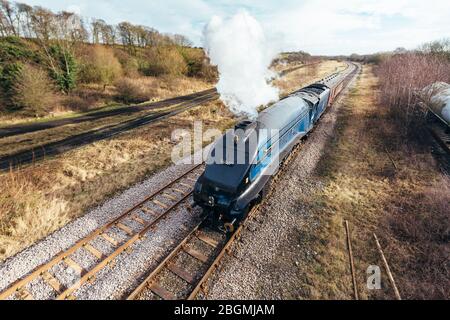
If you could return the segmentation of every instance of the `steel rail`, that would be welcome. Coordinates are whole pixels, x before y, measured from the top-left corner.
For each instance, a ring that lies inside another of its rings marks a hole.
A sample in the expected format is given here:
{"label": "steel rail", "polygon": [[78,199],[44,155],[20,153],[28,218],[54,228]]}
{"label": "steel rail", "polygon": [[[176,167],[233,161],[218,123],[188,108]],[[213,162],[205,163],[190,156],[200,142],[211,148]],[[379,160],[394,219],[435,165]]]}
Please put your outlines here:
{"label": "steel rail", "polygon": [[135,300],[139,295],[152,280],[158,274],[162,271],[164,267],[166,267],[170,260],[176,256],[180,252],[183,247],[192,237],[199,229],[206,219],[203,219],[200,223],[198,223],[190,233],[185,237],[181,241],[158,265],[141,283],[127,298],[127,300]]}
{"label": "steel rail", "polygon": [[[153,198],[160,194],[202,166],[204,164],[199,164],[190,169],[179,176],[177,178],[166,184],[137,204],[127,210],[119,216],[110,222],[99,228],[77,242],[69,248],[58,253],[52,260],[37,267],[29,274],[15,282],[6,289],[0,293],[0,300],[6,299],[35,279],[47,272],[54,266],[62,261],[63,261],[73,254],[79,249],[86,246],[89,242],[105,233],[108,230],[115,226],[134,211],[142,206]],[[128,241],[113,253],[114,257],[117,257],[116,251],[121,250],[124,246],[128,247],[144,234],[151,227],[159,221],[166,215],[192,194],[192,190],[182,197],[182,199],[178,201],[168,209],[167,209],[148,224],[145,225],[143,230],[136,234]],[[68,289],[58,296],[67,298],[67,292],[74,292]],[[100,262],[103,268],[105,260],[109,261],[113,260],[108,257]],[[92,277],[93,273],[88,271],[89,277]],[[98,271],[97,266],[90,271],[94,270]],[[86,281],[85,275],[82,279]],[[133,239],[132,243],[128,242]]]}

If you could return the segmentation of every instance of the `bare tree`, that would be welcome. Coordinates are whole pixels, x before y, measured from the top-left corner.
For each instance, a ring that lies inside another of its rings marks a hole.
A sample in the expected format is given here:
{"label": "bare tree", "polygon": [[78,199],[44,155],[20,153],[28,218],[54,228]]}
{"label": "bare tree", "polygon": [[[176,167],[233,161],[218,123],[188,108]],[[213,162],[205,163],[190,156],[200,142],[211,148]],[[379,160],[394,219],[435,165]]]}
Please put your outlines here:
{"label": "bare tree", "polygon": [[127,47],[130,52],[135,52],[135,37],[133,29],[134,27],[133,25],[127,22],[122,22],[117,26],[117,30],[118,30],[122,45],[126,47]]}
{"label": "bare tree", "polygon": [[426,54],[432,54],[432,55],[444,57],[450,60],[450,38],[446,38],[448,39],[444,39],[431,42],[425,44],[420,47],[419,50],[420,51]]}
{"label": "bare tree", "polygon": [[101,24],[101,32],[102,40],[103,44],[110,45],[114,45],[116,41],[116,34],[114,26],[113,26],[105,23]]}
{"label": "bare tree", "polygon": [[171,38],[175,45],[187,47],[191,47],[193,44],[186,36],[179,34],[175,34],[171,36]]}
{"label": "bare tree", "polygon": [[26,4],[22,3],[16,3],[17,8],[19,16],[19,33],[23,35],[24,37],[28,38],[32,38],[34,35],[32,29],[32,22],[33,8],[30,6]]}
{"label": "bare tree", "polygon": [[53,21],[54,23],[54,14],[50,11],[41,7],[34,7],[33,12],[31,19],[31,26],[35,37],[44,45],[48,46],[50,40],[53,34],[55,34],[54,26]]}
{"label": "bare tree", "polygon": [[92,43],[94,44],[98,44],[100,43],[101,27],[101,26],[104,21],[99,19],[93,19],[91,23],[91,27]]}
{"label": "bare tree", "polygon": [[12,5],[9,1],[5,0],[0,0],[0,21],[1,25],[0,27],[1,31],[4,36],[19,36],[17,28],[17,21],[18,19],[16,7]]}
{"label": "bare tree", "polygon": [[5,15],[4,14],[3,10],[0,10],[0,35],[1,37],[5,37],[8,36],[9,30],[9,24]]}

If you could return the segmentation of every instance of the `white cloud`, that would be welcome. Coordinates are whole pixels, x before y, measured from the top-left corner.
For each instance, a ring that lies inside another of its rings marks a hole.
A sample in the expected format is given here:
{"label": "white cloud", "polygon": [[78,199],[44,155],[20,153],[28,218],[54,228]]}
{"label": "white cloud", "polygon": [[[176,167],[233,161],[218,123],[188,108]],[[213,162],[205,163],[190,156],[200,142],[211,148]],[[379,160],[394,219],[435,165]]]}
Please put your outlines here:
{"label": "white cloud", "polygon": [[300,3],[292,2],[271,13],[264,22],[269,30],[284,35],[286,47],[293,49],[302,49],[318,54],[349,54],[353,52],[367,53],[376,51],[391,50],[401,46],[413,48],[421,43],[450,35],[450,2],[446,0],[435,1],[431,4],[423,1],[409,0],[337,0],[333,1],[317,0],[307,0]]}
{"label": "white cloud", "polygon": [[444,0],[425,1],[421,0],[277,0],[211,0],[168,0],[164,1],[120,0],[21,0],[30,4],[38,4],[56,10],[66,9],[70,6],[78,6],[83,16],[102,18],[114,24],[125,20],[154,27],[164,32],[183,33],[190,37],[199,45],[203,27],[213,15],[232,16],[240,9],[244,8],[257,18],[265,28],[269,36],[282,49],[302,49],[317,54],[348,54],[353,52],[366,53],[384,50],[392,50],[399,46],[413,48],[424,42],[450,36],[450,1]]}

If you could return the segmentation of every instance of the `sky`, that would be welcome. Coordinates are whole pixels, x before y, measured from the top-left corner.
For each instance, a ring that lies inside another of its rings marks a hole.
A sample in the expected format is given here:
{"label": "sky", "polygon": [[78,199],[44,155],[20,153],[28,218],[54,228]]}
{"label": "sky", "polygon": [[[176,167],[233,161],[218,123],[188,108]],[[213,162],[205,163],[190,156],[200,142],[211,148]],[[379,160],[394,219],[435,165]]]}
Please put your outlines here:
{"label": "sky", "polygon": [[94,17],[103,19],[109,23],[115,24],[124,21],[153,27],[162,32],[186,34],[197,46],[202,46],[202,34],[204,27],[215,14],[224,18],[232,16],[241,10],[245,10],[257,19],[263,27],[267,38],[281,51],[293,51],[302,50],[313,54],[328,55],[350,54],[355,53],[363,54],[394,50],[399,47],[413,49],[426,42],[450,37],[450,0],[425,1],[421,0],[264,0],[248,0],[244,1],[230,0],[106,0],[20,0],[31,5],[39,5],[55,11],[65,10],[78,13],[86,19]]}

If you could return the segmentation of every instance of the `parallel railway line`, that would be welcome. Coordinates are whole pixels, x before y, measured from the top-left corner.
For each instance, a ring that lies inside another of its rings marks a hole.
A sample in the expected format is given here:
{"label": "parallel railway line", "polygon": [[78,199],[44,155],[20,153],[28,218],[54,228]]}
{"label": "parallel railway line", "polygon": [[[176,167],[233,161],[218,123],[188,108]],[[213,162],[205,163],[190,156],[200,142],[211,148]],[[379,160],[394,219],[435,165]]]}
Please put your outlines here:
{"label": "parallel railway line", "polygon": [[28,124],[12,125],[10,126],[0,127],[0,139],[17,135],[30,133],[43,130],[51,129],[67,125],[80,123],[97,120],[120,115],[129,115],[148,110],[179,105],[183,103],[187,103],[210,94],[216,93],[216,88],[207,90],[187,95],[168,99],[156,102],[146,103],[140,105],[119,107],[111,110],[105,110],[93,111],[88,114],[82,115],[75,117]]}
{"label": "parallel railway line", "polygon": [[46,143],[31,149],[24,150],[11,154],[0,157],[0,170],[8,170],[12,168],[19,168],[24,165],[36,162],[45,158],[58,155],[94,142],[111,138],[115,136],[133,129],[171,117],[207,102],[213,101],[218,98],[218,94],[214,91],[194,98],[186,102],[176,106],[173,110],[162,111],[122,122],[110,125],[100,129],[96,129],[81,133],[58,141]]}

